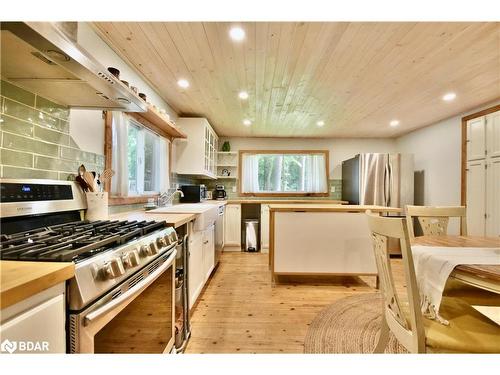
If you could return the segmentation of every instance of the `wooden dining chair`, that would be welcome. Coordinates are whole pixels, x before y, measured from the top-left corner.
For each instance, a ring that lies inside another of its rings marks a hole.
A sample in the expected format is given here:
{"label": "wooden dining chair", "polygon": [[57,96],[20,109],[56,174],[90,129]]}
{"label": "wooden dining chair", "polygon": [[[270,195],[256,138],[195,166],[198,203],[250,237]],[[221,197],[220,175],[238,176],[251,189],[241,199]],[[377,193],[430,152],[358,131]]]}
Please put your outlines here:
{"label": "wooden dining chair", "polygon": [[[416,217],[420,224],[424,236],[443,236],[448,234],[448,228],[449,218],[454,217],[460,218],[461,224],[460,236],[467,236],[466,207],[462,206],[443,206],[439,207],[406,205],[406,220],[410,239],[415,238],[413,223],[413,218]],[[456,279],[450,278],[445,287],[444,295],[452,297],[458,297],[463,299],[472,305],[498,306],[500,302],[500,295],[464,283]]]}
{"label": "wooden dining chair", "polygon": [[460,218],[461,229],[460,232],[461,235],[467,235],[466,210],[465,206],[444,206],[440,207],[422,206],[406,205],[406,216],[409,234],[411,239],[415,237],[413,222],[413,218],[416,217],[420,225],[425,236],[434,236],[447,235],[448,231],[449,217],[456,217]]}
{"label": "wooden dining chair", "polygon": [[[436,321],[424,318],[420,309],[420,299],[416,279],[407,226],[405,220],[401,218],[382,217],[368,214],[368,219],[377,266],[380,279],[380,287],[383,298],[382,324],[379,339],[374,352],[382,353],[386,347],[389,339],[389,333],[392,332],[399,342],[411,353],[439,352],[448,353],[500,353],[500,327],[458,298],[444,297],[440,307],[440,316],[449,321],[449,325],[444,325]],[[400,241],[408,302],[403,302],[398,293],[395,285],[387,246],[388,238],[394,238]]]}

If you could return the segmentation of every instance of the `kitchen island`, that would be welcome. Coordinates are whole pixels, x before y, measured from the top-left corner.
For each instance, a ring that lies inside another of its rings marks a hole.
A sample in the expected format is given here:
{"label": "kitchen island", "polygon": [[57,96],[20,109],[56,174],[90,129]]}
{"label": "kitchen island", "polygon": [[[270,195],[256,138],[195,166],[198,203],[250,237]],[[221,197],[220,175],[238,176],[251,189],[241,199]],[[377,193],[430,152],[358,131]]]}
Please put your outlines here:
{"label": "kitchen island", "polygon": [[270,215],[270,251],[269,262],[273,277],[293,275],[307,276],[364,275],[377,276],[377,272],[366,214],[367,209],[377,214],[401,212],[399,208],[374,206],[346,205],[312,204],[273,204],[269,205]]}

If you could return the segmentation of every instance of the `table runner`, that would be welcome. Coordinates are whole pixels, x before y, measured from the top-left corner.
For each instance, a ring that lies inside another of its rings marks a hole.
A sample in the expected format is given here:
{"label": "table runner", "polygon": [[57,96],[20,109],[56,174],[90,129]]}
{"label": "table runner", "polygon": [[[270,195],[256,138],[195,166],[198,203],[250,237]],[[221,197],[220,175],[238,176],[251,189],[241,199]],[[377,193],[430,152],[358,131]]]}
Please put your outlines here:
{"label": "table runner", "polygon": [[436,320],[447,325],[448,321],[439,315],[439,310],[445,285],[448,278],[451,273],[456,266],[466,264],[489,265],[500,265],[500,248],[457,247],[445,247],[423,246],[415,245],[411,247],[413,258],[417,283],[420,296],[421,310],[425,317]]}

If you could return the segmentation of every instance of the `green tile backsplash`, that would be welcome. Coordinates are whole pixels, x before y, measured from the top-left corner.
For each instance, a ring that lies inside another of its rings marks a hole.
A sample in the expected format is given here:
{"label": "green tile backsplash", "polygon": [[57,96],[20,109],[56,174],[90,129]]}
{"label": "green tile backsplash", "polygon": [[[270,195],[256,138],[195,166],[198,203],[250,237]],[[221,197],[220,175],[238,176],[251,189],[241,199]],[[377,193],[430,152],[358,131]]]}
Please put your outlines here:
{"label": "green tile backsplash", "polygon": [[69,134],[69,108],[60,105],[5,81],[0,81],[0,176],[4,178],[67,179],[70,174],[76,174],[78,166],[83,163],[88,170],[102,171],[104,167],[104,156],[80,150]]}
{"label": "green tile backsplash", "polygon": [[[238,199],[242,198],[251,200],[253,197],[243,197],[238,194],[238,192],[233,192],[233,188],[235,185],[237,190],[238,181],[233,179],[220,179],[215,181],[213,180],[202,180],[201,183],[205,184],[209,190],[215,190],[215,185],[221,184],[224,185],[226,191],[229,199]],[[299,199],[314,200],[320,200],[325,199],[340,200],[342,196],[341,191],[342,183],[342,179],[330,179],[329,182],[329,197],[302,197]],[[281,197],[276,197],[272,199],[291,199],[286,197],[280,198]],[[335,187],[335,192],[331,192],[331,186]],[[262,199],[260,198],[254,198],[257,199]]]}

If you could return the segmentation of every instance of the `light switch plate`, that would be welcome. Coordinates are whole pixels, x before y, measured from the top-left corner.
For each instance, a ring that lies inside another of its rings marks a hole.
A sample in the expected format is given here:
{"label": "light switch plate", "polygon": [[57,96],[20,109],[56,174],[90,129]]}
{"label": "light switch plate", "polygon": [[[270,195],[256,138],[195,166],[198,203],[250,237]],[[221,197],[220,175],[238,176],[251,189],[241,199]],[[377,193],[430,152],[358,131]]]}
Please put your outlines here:
{"label": "light switch plate", "polygon": [[232,192],[235,193],[236,193],[236,186],[233,186],[232,188]]}
{"label": "light switch plate", "polygon": [[335,186],[331,186],[330,192],[331,191],[333,193],[337,192],[336,191],[336,190]]}

